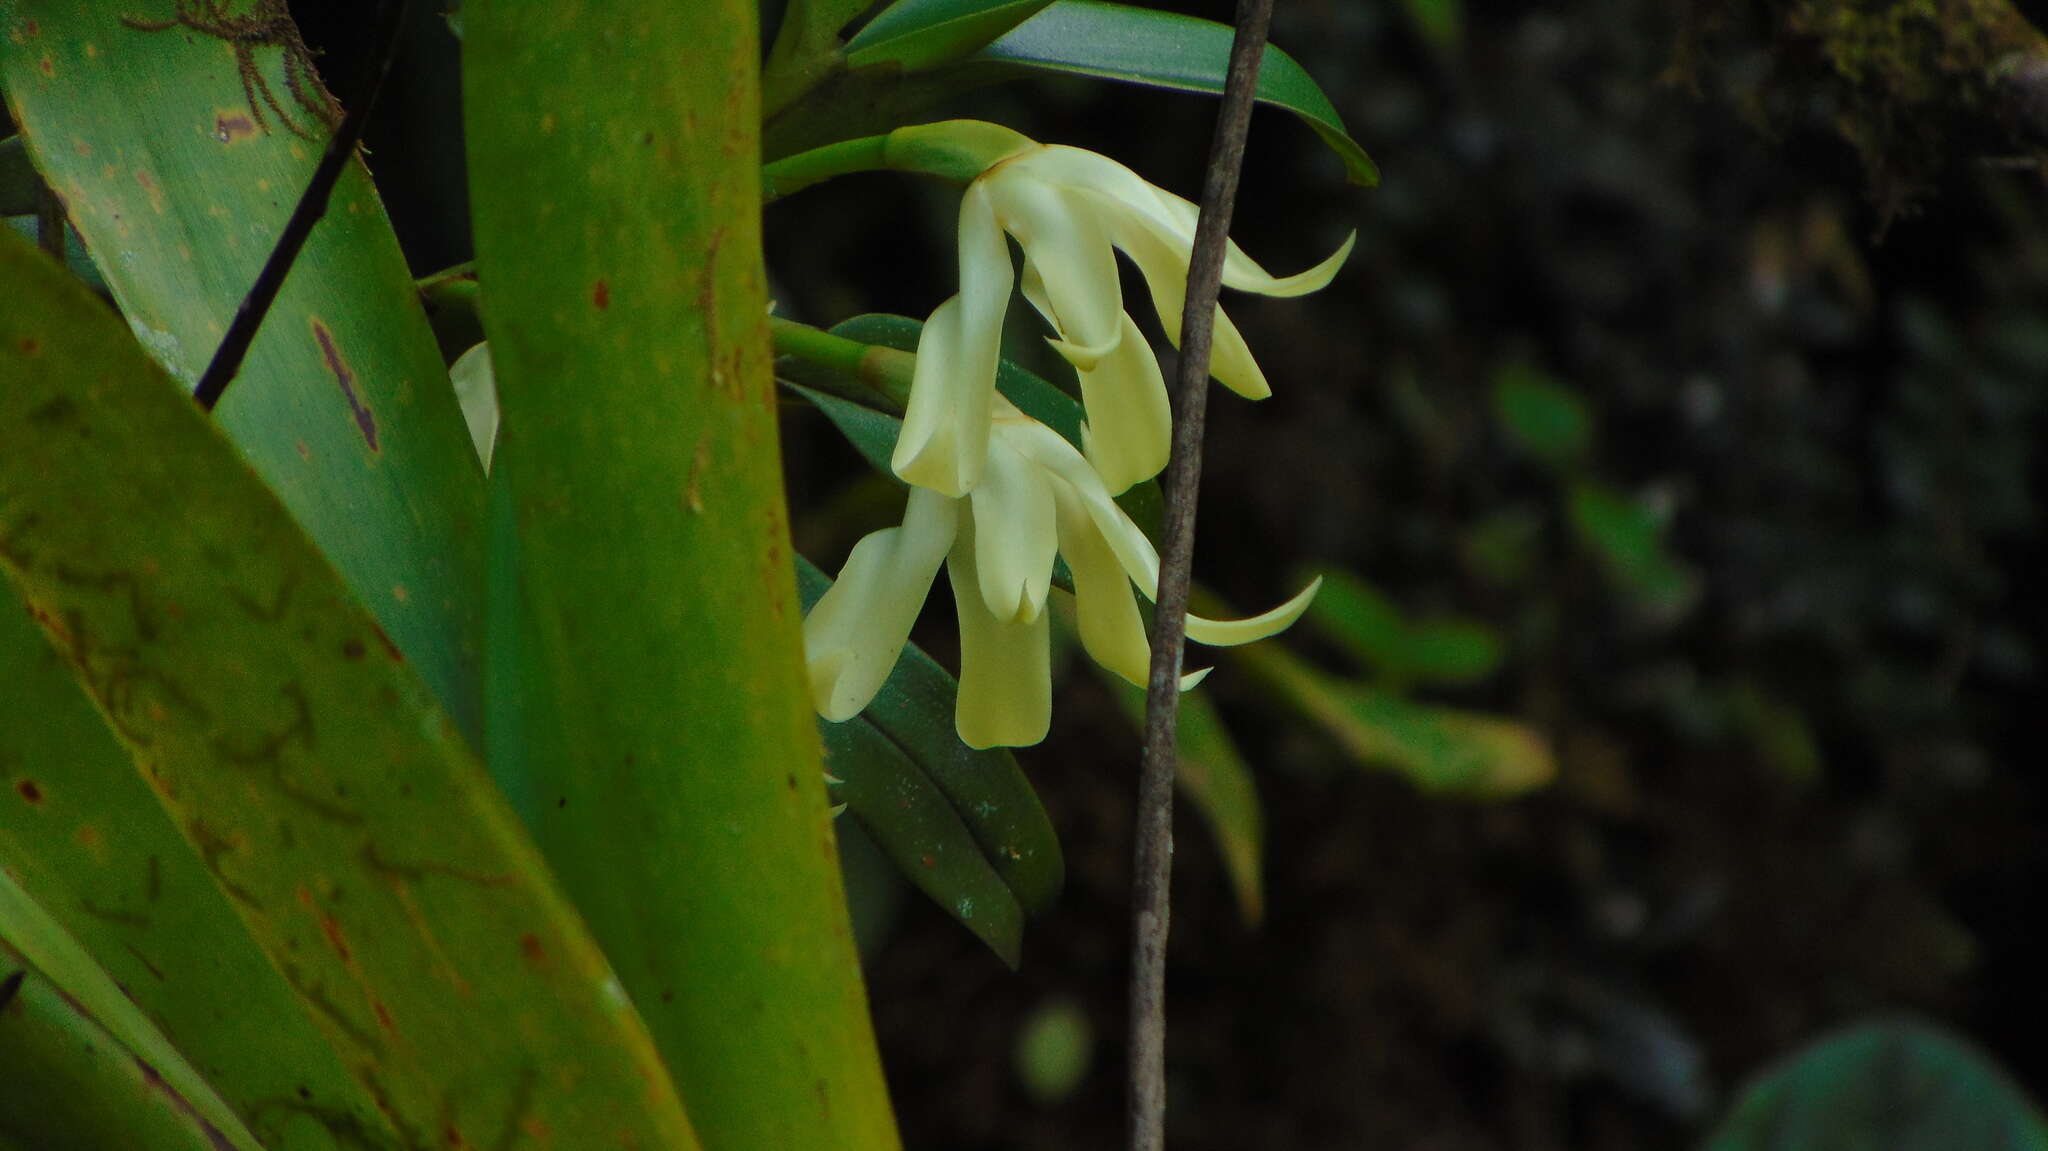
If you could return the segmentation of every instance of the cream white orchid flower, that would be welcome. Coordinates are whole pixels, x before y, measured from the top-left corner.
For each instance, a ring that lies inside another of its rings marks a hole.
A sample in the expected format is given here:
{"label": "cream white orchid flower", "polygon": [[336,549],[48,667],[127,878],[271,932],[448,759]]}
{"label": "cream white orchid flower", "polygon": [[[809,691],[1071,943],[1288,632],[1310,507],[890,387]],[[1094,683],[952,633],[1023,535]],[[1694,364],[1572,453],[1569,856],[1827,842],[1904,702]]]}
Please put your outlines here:
{"label": "cream white orchid flower", "polygon": [[[986,461],[981,481],[965,498],[913,485],[902,524],[862,538],[804,623],[806,659],[816,710],[829,721],[844,721],[859,713],[882,686],[903,647],[942,561],[946,564],[955,599],[962,647],[956,726],[962,740],[975,748],[1036,744],[1048,731],[1051,707],[1049,623],[1045,612],[1055,554],[1064,556],[1072,572],[1080,637],[1094,660],[1136,685],[1146,682],[1150,647],[1132,585],[1149,597],[1156,593],[1159,561],[1152,544],[1119,506],[1089,460],[1057,433],[996,396],[990,402]],[[1248,643],[1284,630],[1305,610],[1319,586],[1319,579],[1283,605],[1249,620],[1219,621],[1189,615],[1188,637],[1216,647]],[[1207,673],[1184,676],[1183,690]]]}
{"label": "cream white orchid flower", "polygon": [[[980,483],[989,458],[988,428],[1003,319],[1014,273],[1005,233],[1015,238],[1023,250],[1022,291],[1058,334],[1051,344],[1076,368],[1088,421],[1084,434],[1085,455],[1112,494],[1159,473],[1170,451],[1171,419],[1166,388],[1155,356],[1123,305],[1114,252],[1123,251],[1142,273],[1167,336],[1177,347],[1197,206],[1151,185],[1121,164],[1088,150],[1018,140],[968,183],[958,222],[959,292],[935,310],[924,330],[903,429],[891,465],[903,480],[957,498]],[[1276,278],[1231,243],[1228,248],[1222,282],[1229,288],[1280,297],[1298,296],[1326,286],[1351,251],[1355,233],[1332,256],[1301,274]],[[1218,307],[1211,370],[1216,380],[1249,399],[1265,398],[1271,389],[1237,329]],[[916,128],[921,143],[955,130],[980,141],[990,125],[955,122]]]}

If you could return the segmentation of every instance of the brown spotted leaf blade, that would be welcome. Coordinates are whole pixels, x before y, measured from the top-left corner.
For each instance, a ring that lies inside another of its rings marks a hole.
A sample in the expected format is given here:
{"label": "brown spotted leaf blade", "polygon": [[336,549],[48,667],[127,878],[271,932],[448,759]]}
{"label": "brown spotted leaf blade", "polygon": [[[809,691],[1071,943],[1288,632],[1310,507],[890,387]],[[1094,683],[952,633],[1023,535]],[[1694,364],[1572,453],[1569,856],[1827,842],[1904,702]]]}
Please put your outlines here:
{"label": "brown spotted leaf blade", "polygon": [[277,500],[191,402],[96,299],[13,233],[0,230],[0,278],[12,291],[0,321],[0,569],[65,657],[245,925],[406,1145],[509,1145],[544,1131],[565,1146],[695,1147],[692,1134],[644,1028],[519,824],[423,681]]}
{"label": "brown spotted leaf blade", "polygon": [[[287,49],[296,36],[279,0],[192,3],[187,0],[12,0],[0,6],[0,86],[37,166],[60,196],[135,333],[154,358],[188,386],[195,383],[275,242],[321,154],[332,110],[302,54]],[[410,274],[367,172],[351,162],[216,414],[221,426],[309,533],[473,740],[480,729],[481,476]]]}
{"label": "brown spotted leaf blade", "polygon": [[343,1151],[368,1136],[395,1138],[371,1100],[349,1074],[238,918],[55,651],[26,613],[18,610],[10,589],[0,598],[0,693],[11,713],[34,721],[0,723],[0,868],[86,950],[215,1089],[269,1151]]}
{"label": "brown spotted leaf blade", "polygon": [[503,420],[491,478],[508,486],[520,666],[492,669],[516,680],[525,696],[519,790],[538,794],[534,833],[644,1013],[707,1147],[887,1151],[897,1146],[841,887],[801,657],[800,619],[781,482],[761,243],[755,0],[597,4],[563,0],[471,0],[465,5],[464,90],[479,277]]}

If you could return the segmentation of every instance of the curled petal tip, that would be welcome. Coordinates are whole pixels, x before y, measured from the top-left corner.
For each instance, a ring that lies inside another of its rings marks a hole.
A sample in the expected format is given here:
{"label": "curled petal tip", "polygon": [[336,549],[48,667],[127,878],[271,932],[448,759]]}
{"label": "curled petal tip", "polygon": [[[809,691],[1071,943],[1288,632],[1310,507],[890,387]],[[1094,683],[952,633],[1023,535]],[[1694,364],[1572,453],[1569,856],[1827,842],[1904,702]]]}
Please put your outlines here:
{"label": "curled petal tip", "polygon": [[1192,690],[1205,680],[1214,669],[1210,667],[1183,674],[1180,681],[1179,690],[1184,693]]}
{"label": "curled petal tip", "polygon": [[1093,345],[1086,345],[1055,337],[1046,337],[1046,342],[1072,366],[1080,370],[1093,370],[1102,359],[1118,348],[1123,338],[1121,332],[1117,336]]}
{"label": "curled petal tip", "polygon": [[1327,286],[1346,262],[1356,243],[1358,233],[1354,229],[1331,255],[1312,267],[1292,276],[1274,277],[1259,272],[1254,264],[1250,270],[1226,264],[1225,285],[1231,288],[1268,296],[1285,298],[1309,294]]}
{"label": "curled petal tip", "polygon": [[1240,620],[1212,620],[1189,613],[1187,620],[1187,633],[1189,638],[1210,646],[1239,646],[1275,635],[1292,625],[1308,607],[1324,582],[1319,575],[1299,593],[1284,603],[1260,615]]}

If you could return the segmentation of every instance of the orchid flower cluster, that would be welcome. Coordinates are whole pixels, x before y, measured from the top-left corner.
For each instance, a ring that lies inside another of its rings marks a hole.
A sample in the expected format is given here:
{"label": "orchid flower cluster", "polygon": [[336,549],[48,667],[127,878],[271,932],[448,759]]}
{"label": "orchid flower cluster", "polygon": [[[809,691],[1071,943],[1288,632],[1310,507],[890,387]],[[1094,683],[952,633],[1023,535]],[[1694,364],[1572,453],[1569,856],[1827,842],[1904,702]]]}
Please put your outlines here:
{"label": "orchid flower cluster", "polygon": [[[1079,636],[1090,658],[1135,685],[1147,680],[1150,647],[1134,591],[1155,596],[1160,562],[1152,543],[1113,498],[1164,469],[1171,445],[1171,414],[1164,378],[1154,353],[1124,305],[1114,253],[1121,251],[1138,267],[1168,339],[1177,345],[1198,208],[1098,153],[1038,142],[993,124],[955,121],[898,130],[889,140],[909,168],[934,155],[968,178],[958,224],[959,293],[939,305],[922,329],[907,408],[890,464],[911,489],[902,523],[862,538],[804,623],[806,661],[816,710],[829,721],[851,720],[875,697],[894,665],[942,563],[947,567],[959,622],[961,653],[956,725],[961,740],[976,748],[1031,745],[1046,736],[1051,714],[1049,599],[1055,556],[1064,557],[1072,577]],[[1048,341],[1077,372],[1085,417],[1080,448],[1007,402],[995,389],[1002,324],[1014,282],[1054,332]],[[1231,243],[1222,276],[1226,287],[1276,297],[1298,296],[1327,285],[1350,252],[1351,239],[1328,259],[1298,275],[1276,278]],[[1281,606],[1243,621],[1188,617],[1188,637],[1209,645],[1240,645],[1275,634],[1296,620],[1318,589],[1313,583]],[[1242,337],[1218,307],[1211,375],[1245,398],[1263,399],[1271,390]],[[1013,266],[1006,234],[1022,248],[1021,273]],[[1207,673],[1183,676],[1183,691]]]}

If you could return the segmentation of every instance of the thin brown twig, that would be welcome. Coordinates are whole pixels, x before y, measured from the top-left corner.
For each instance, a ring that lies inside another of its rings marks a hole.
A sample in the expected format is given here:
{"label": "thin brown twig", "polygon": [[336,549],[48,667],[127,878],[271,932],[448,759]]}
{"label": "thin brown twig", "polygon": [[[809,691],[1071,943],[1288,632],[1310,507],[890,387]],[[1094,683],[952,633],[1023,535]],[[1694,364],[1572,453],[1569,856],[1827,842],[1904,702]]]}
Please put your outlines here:
{"label": "thin brown twig", "polygon": [[1166,503],[1148,686],[1144,744],[1135,825],[1129,1043],[1128,1147],[1133,1151],[1162,1151],[1164,1138],[1165,957],[1169,926],[1173,796],[1179,692],[1213,327],[1229,223],[1234,204],[1260,62],[1267,39],[1272,0],[1239,0],[1228,74],[1212,140],[1188,280],[1176,385],[1173,451],[1165,479]]}

